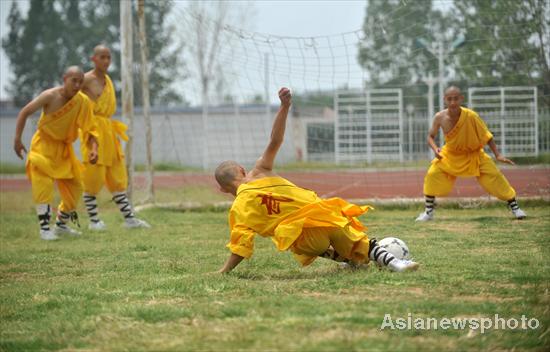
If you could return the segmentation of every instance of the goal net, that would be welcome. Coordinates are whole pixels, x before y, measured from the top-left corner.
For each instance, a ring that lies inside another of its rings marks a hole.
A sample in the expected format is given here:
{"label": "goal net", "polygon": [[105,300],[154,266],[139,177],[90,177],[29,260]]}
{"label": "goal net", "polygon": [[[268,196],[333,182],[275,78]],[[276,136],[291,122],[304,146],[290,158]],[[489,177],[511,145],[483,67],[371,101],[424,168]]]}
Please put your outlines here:
{"label": "goal net", "polygon": [[[371,74],[358,63],[358,51],[365,41],[377,39],[385,33],[384,28],[372,33],[363,29],[331,35],[310,37],[293,37],[253,32],[231,25],[214,16],[204,16],[192,11],[180,11],[176,19],[186,31],[199,30],[195,39],[185,43],[184,55],[191,75],[179,87],[193,107],[153,109],[154,159],[156,163],[173,164],[192,169],[209,177],[204,183],[213,187],[212,171],[222,160],[233,159],[250,168],[266,147],[271,131],[272,122],[278,108],[277,90],[281,87],[290,87],[293,93],[293,101],[284,142],[276,160],[276,170],[296,183],[315,190],[322,196],[339,196],[357,199],[397,199],[422,198],[423,178],[433,156],[425,140],[433,117],[440,107],[429,106],[430,99],[438,106],[438,85],[420,79],[408,85],[373,85]],[[536,101],[540,94],[535,86],[517,87],[470,87],[467,81],[455,76],[452,69],[445,73],[443,84],[458,81],[465,97],[464,105],[477,111],[491,129],[502,152],[509,157],[536,157],[549,151],[550,113]],[[548,196],[548,176],[544,168],[503,167],[504,173],[522,196]],[[458,181],[451,197],[488,197],[473,178]],[[137,163],[144,152],[144,145],[135,144]],[[444,58],[446,65],[456,64],[456,57],[449,55]],[[399,16],[406,16],[408,3],[403,1]],[[138,114],[136,130],[144,128]],[[433,33],[425,32],[417,36],[433,37]],[[466,41],[483,40],[469,37]],[[417,72],[418,76],[426,76],[424,72]],[[395,54],[389,51],[388,60]]]}

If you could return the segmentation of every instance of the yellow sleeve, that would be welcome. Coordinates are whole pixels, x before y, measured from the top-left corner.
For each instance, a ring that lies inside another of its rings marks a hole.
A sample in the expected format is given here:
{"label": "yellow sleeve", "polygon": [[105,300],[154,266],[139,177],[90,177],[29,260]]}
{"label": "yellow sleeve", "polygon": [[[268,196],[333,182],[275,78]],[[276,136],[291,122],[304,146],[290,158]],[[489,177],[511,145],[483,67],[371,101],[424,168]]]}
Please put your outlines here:
{"label": "yellow sleeve", "polygon": [[255,232],[249,228],[245,226],[241,225],[237,225],[232,227],[229,244],[228,242],[227,247],[233,253],[248,259],[252,256],[254,247],[254,240]]}
{"label": "yellow sleeve", "polygon": [[90,135],[93,135],[97,139],[99,135],[96,121],[97,117],[93,113],[93,104],[87,96],[83,96],[82,108],[77,120],[77,125],[80,130],[82,135],[82,139],[83,143],[87,143]]}
{"label": "yellow sleeve", "polygon": [[475,122],[476,130],[478,136],[480,140],[481,146],[485,146],[493,137],[492,133],[490,132],[483,119],[476,113],[474,113]]}

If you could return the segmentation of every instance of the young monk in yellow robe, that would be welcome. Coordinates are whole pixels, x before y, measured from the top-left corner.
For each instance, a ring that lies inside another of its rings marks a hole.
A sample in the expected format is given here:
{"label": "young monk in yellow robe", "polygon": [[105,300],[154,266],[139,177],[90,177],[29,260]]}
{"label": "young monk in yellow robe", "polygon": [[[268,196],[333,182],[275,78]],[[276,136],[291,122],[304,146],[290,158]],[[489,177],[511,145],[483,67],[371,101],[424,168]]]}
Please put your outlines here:
{"label": "young monk in yellow robe", "polygon": [[233,161],[225,161],[218,166],[214,174],[221,190],[234,195],[235,200],[229,213],[230,241],[227,246],[232,254],[219,272],[226,273],[232,270],[245,258],[250,258],[252,254],[255,234],[271,238],[280,251],[290,250],[302,265],[310,265],[318,256],[359,264],[372,260],[395,271],[415,270],[419,265],[415,262],[398,259],[377,244],[375,240],[369,240],[364,232],[367,228],[356,218],[368,211],[369,207],[351,204],[340,198],[322,200],[312,191],[301,188],[278,176],[273,171],[274,159],[283,141],[287,117],[291,102],[291,93],[286,87],[279,91],[281,105],[274,122],[270,141],[262,156],[258,159],[253,169],[247,173],[242,166]]}
{"label": "young monk in yellow robe", "polygon": [[[24,107],[18,115],[14,143],[14,151],[23,160],[23,153],[27,151],[21,140],[27,118],[42,107],[42,113],[38,122],[38,128],[31,141],[30,151],[27,156],[26,168],[27,174],[32,184],[32,192],[40,224],[40,237],[45,240],[53,240],[58,239],[58,235],[66,233],[78,236],[79,232],[67,226],[68,219],[77,220],[75,209],[78,201],[82,195],[81,176],[81,165],[74,153],[72,144],[78,136],[78,129],[82,132],[83,141],[88,147],[88,160],[94,164],[98,158],[97,134],[92,112],[92,106],[89,98],[79,91],[85,75],[79,67],[73,66],[67,69],[63,76],[63,86],[46,90]],[[49,225],[51,214],[50,205],[53,201],[54,180],[57,184],[62,200],[58,208],[57,220],[53,233]]]}
{"label": "young monk in yellow robe", "polygon": [[[446,196],[451,190],[457,177],[476,177],[481,186],[490,194],[501,200],[507,201],[514,216],[518,219],[522,219],[527,216],[520,208],[515,198],[516,193],[502,173],[498,169],[492,159],[484,152],[483,147],[488,144],[495,156],[496,160],[513,165],[514,163],[500,154],[490,132],[481,118],[474,111],[460,106],[464,99],[459,88],[452,86],[445,90],[444,100],[447,105],[447,109],[437,113],[429,132],[427,140],[435,155],[424,181],[425,211],[418,216],[416,221],[428,221],[434,218],[435,196]],[[441,149],[435,144],[435,140],[440,126],[445,134],[445,145]]]}
{"label": "young monk in yellow robe", "polygon": [[116,100],[114,87],[110,78],[107,74],[111,61],[111,53],[109,49],[101,44],[94,48],[92,59],[95,68],[85,74],[82,90],[94,103],[93,112],[98,126],[99,156],[97,163],[91,163],[84,156],[89,154],[89,148],[85,143],[81,143],[81,149],[84,160],[84,175],[83,179],[84,191],[83,198],[90,220],[89,229],[101,231],[106,228],[105,223],[99,218],[97,201],[96,197],[105,184],[112,195],[112,199],[117,205],[125,220],[124,226],[129,228],[150,227],[148,223],[135,217],[126,193],[128,182],[124,156],[119,138],[128,141],[125,133],[127,126],[121,122],[111,118],[116,110]]}

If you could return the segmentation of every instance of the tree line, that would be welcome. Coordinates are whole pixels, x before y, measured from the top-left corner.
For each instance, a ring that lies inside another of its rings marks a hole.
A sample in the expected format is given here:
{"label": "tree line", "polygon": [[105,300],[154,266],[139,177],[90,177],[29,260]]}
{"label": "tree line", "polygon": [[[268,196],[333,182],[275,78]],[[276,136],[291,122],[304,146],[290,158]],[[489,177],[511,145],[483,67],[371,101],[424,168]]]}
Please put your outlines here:
{"label": "tree line", "polygon": [[[447,10],[434,6],[435,0],[371,0],[365,2],[364,39],[359,44],[358,62],[368,73],[368,87],[402,87],[408,103],[424,106],[427,92],[426,79],[431,72],[436,78],[439,67],[437,42],[443,46],[445,77],[451,78],[448,82],[464,86],[514,86],[521,85],[538,86],[540,103],[550,107],[550,3],[546,0],[455,0]],[[31,0],[28,12],[24,17],[13,0],[8,18],[9,33],[1,40],[14,74],[7,91],[19,106],[29,100],[40,91],[58,82],[60,73],[68,65],[77,64],[90,69],[89,57],[94,46],[102,42],[112,48],[113,61],[110,73],[118,88],[120,77],[120,35],[119,0]],[[188,49],[179,42],[175,26],[166,20],[174,9],[174,1],[146,1],[146,15],[149,52],[150,92],[152,105],[185,104],[187,100],[174,87],[174,83],[188,78],[190,73],[179,52]],[[139,70],[139,41],[134,39],[134,72]],[[135,105],[141,105],[140,81],[135,79]],[[137,36],[137,18],[133,18],[136,25],[133,36]],[[182,33],[188,37],[196,34]]]}
{"label": "tree line", "polygon": [[[89,59],[96,44],[105,44],[112,50],[112,61],[110,72],[116,88],[120,90],[120,0],[90,0],[84,1],[62,0],[30,0],[28,13],[23,17],[16,1],[12,2],[8,18],[9,31],[2,41],[2,46],[10,62],[13,74],[7,89],[17,106],[25,104],[39,92],[55,85],[60,81],[60,75],[68,65],[81,65],[85,70],[93,68]],[[185,77],[185,67],[178,52],[182,47],[174,39],[175,27],[166,21],[173,8],[173,1],[145,1],[146,26],[148,43],[150,82],[149,80],[151,105],[170,104],[182,104],[186,101],[173,87],[174,82]],[[134,16],[134,55],[134,72],[138,74],[140,67],[137,16]],[[141,105],[141,87],[139,79],[134,79],[135,105]]]}
{"label": "tree line", "polygon": [[[375,87],[403,87],[408,98],[413,102],[426,96],[427,87],[424,82],[430,72],[437,78],[439,66],[438,47],[434,43],[442,43],[445,75],[453,78],[449,81],[464,86],[537,86],[541,103],[550,107],[550,3],[546,0],[455,0],[447,11],[434,7],[435,0],[400,1],[370,0],[367,5],[363,29],[365,40],[360,44],[358,61],[370,74],[369,84]],[[457,42],[457,38],[464,39]]]}

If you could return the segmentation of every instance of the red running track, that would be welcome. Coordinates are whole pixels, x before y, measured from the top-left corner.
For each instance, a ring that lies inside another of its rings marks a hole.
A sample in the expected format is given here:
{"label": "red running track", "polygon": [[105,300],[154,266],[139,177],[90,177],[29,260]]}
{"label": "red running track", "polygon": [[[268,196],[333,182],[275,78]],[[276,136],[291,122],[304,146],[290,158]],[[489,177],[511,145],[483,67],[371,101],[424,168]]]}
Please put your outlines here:
{"label": "red running track", "polygon": [[[423,196],[422,191],[425,170],[400,170],[396,171],[386,170],[376,171],[340,170],[338,171],[282,172],[282,176],[302,187],[314,190],[322,197],[329,197],[336,196],[348,199],[366,199],[379,198],[383,199],[400,198],[418,198]],[[523,167],[521,168],[511,168],[502,170],[505,175],[520,197],[550,197],[550,167]],[[162,188],[175,188],[193,185],[205,185],[217,189],[216,183],[212,175],[199,173],[160,173],[155,176],[155,187]],[[478,197],[488,195],[478,184],[474,178],[458,178],[450,197]],[[30,182],[23,176],[7,177],[0,178],[0,192],[5,192],[26,190],[30,189]],[[137,187],[143,187],[145,182],[145,176],[138,175],[134,179]]]}

